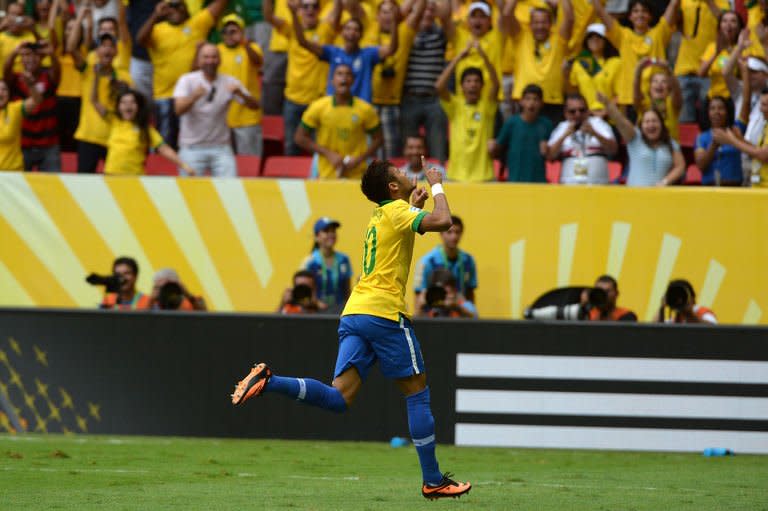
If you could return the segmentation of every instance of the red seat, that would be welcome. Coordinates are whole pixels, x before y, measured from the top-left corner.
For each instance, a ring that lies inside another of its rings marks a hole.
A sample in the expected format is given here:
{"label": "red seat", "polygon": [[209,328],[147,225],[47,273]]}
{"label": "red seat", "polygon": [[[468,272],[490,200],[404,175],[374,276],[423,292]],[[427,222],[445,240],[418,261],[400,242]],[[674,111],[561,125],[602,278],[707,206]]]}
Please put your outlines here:
{"label": "red seat", "polygon": [[391,164],[399,168],[405,165],[408,161],[408,159],[403,157],[393,157],[388,159]]}
{"label": "red seat", "polygon": [[505,169],[501,161],[497,159],[494,159],[493,162],[494,176],[497,181],[501,182],[506,181],[506,174]]}
{"label": "red seat", "polygon": [[76,152],[60,152],[61,164],[61,172],[66,173],[76,173],[77,171],[78,160]]}
{"label": "red seat", "polygon": [[311,173],[311,169],[312,157],[306,156],[274,156],[267,159],[265,163],[262,176],[267,177],[281,177],[306,179],[310,177]]}
{"label": "red seat", "polygon": [[699,133],[699,128],[697,124],[693,123],[680,123],[679,126],[679,130],[680,138],[679,142],[682,147],[692,148],[694,146],[696,138]]}
{"label": "red seat", "polygon": [[548,182],[554,184],[558,184],[560,179],[561,169],[561,161],[546,161],[546,178]]}
{"label": "red seat", "polygon": [[236,155],[237,171],[239,177],[259,177],[261,174],[261,157],[250,155]]}
{"label": "red seat", "polygon": [[623,168],[620,162],[614,161],[608,161],[609,182],[614,183],[612,182],[617,182],[622,173]]}
{"label": "red seat", "polygon": [[264,115],[262,118],[262,130],[264,139],[277,140],[282,143],[285,139],[283,116],[278,116]]}
{"label": "red seat", "polygon": [[169,160],[156,153],[147,154],[147,158],[145,162],[145,173],[148,175],[155,175],[178,176],[178,169],[176,165]]}
{"label": "red seat", "polygon": [[700,170],[694,163],[688,166],[683,183],[685,185],[689,185],[689,186],[702,184],[702,175]]}

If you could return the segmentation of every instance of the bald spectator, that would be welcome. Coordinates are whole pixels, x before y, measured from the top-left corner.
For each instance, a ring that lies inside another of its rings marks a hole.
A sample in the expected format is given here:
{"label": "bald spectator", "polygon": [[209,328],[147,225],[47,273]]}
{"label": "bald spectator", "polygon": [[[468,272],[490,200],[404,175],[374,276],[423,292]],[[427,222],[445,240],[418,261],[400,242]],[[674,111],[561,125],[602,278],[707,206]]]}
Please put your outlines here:
{"label": "bald spectator", "polygon": [[154,12],[138,32],[136,37],[137,43],[147,48],[154,70],[154,80],[153,89],[157,112],[156,118],[158,130],[164,139],[175,148],[176,145],[178,120],[174,111],[174,85],[181,76],[192,68],[199,43],[204,42],[212,28],[227,6],[228,0],[214,0],[206,7],[191,17],[183,0],[160,1],[155,7]]}
{"label": "bald spectator", "polygon": [[[180,117],[179,155],[182,160],[193,169],[196,175],[202,175],[207,168],[213,176],[235,177],[237,173],[235,161],[231,146],[230,130],[227,125],[227,114],[231,101],[236,101],[251,109],[259,109],[259,102],[251,96],[240,81],[228,75],[218,73],[220,62],[220,52],[214,44],[206,43],[199,48],[197,60],[199,70],[182,75],[173,92],[173,97],[176,115]],[[186,171],[180,169],[181,174],[186,176]]]}
{"label": "bald spectator", "polygon": [[[574,12],[571,0],[563,0],[561,4],[562,16],[556,31],[552,31],[553,15],[551,10],[543,8],[536,8],[531,11],[529,27],[523,26],[513,15],[511,19],[511,32],[513,36],[513,42],[519,60],[516,69],[515,82],[512,96],[515,101],[521,100],[524,88],[529,84],[538,84],[543,90],[543,105],[541,113],[555,123],[562,118],[563,92],[563,76],[562,65],[567,53],[574,23]],[[514,0],[511,3],[512,9],[518,1]]]}

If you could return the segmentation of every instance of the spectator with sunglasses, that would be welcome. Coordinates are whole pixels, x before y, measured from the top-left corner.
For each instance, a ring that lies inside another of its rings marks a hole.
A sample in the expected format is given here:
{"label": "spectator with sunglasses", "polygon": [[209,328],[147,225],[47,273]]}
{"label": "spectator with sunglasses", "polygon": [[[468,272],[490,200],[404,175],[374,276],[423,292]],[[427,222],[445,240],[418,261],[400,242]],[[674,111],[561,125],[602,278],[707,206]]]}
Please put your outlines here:
{"label": "spectator with sunglasses", "polygon": [[[173,94],[175,113],[180,119],[179,156],[197,175],[202,175],[208,168],[213,176],[228,177],[237,177],[236,165],[231,146],[230,130],[227,124],[227,115],[231,102],[235,101],[253,110],[259,109],[259,103],[236,78],[218,72],[221,62],[219,49],[213,43],[203,43],[198,51],[197,62],[198,70],[182,75],[176,84]],[[179,172],[183,175],[187,175],[187,169],[182,167]]]}
{"label": "spectator with sunglasses", "polygon": [[215,0],[191,17],[184,0],[171,0],[158,2],[152,15],[136,34],[137,43],[147,48],[154,69],[153,88],[157,111],[156,119],[159,131],[165,141],[175,147],[176,143],[178,120],[174,111],[174,86],[179,78],[192,68],[198,45],[206,40],[208,34],[228,4],[228,0]]}
{"label": "spectator with sunglasses", "polygon": [[609,184],[608,157],[617,153],[618,145],[610,125],[599,117],[590,115],[585,98],[579,94],[571,94],[566,97],[564,110],[565,120],[558,124],[549,139],[547,146],[547,159],[552,160],[562,160],[562,168],[560,182],[564,184]]}

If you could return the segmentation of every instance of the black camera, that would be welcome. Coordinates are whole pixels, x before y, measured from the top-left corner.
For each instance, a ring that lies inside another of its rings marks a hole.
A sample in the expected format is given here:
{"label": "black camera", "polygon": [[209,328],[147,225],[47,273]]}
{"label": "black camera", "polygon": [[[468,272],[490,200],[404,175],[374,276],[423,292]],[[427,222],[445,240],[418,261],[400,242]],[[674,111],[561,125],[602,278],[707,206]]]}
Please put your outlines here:
{"label": "black camera", "polygon": [[290,303],[293,305],[307,307],[312,305],[313,290],[310,286],[303,284],[298,284],[292,289]]}
{"label": "black camera", "polygon": [[669,285],[665,294],[665,304],[672,309],[679,311],[683,310],[690,302],[692,295],[692,291],[687,284],[680,281],[672,281]]}
{"label": "black camera", "polygon": [[92,273],[85,278],[86,282],[95,286],[105,286],[108,293],[118,293],[124,281],[124,280],[121,276],[116,274],[105,276]]}
{"label": "black camera", "polygon": [[608,305],[608,297],[607,293],[603,288],[594,287],[589,289],[588,296],[587,304],[589,309],[594,308],[603,308]]}
{"label": "black camera", "polygon": [[380,75],[382,78],[389,79],[393,78],[396,76],[396,72],[394,67],[390,66],[386,66],[381,69]]}
{"label": "black camera", "polygon": [[183,302],[184,294],[182,287],[176,282],[167,282],[159,288],[157,301],[158,305],[161,310],[178,310]]}

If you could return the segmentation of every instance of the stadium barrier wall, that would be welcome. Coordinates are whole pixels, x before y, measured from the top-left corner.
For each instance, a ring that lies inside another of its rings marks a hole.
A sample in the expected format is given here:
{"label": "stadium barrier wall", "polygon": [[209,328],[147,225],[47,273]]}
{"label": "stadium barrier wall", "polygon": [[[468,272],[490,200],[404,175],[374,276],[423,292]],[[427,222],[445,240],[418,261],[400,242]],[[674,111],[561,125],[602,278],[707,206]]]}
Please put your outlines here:
{"label": "stadium barrier wall", "polygon": [[[362,258],[363,234],[373,206],[361,196],[357,182],[339,181],[325,182],[282,179],[225,179],[158,177],[125,177],[0,173],[0,306],[93,307],[100,301],[99,290],[84,283],[84,276],[91,272],[109,272],[112,259],[123,254],[135,257],[140,265],[139,290],[150,291],[152,274],[160,268],[174,267],[192,292],[203,294],[212,309],[219,311],[273,312],[293,273],[311,249],[314,219],[327,215],[341,221],[338,249],[350,255],[356,279]],[[462,246],[475,256],[480,282],[476,295],[481,318],[520,318],[525,307],[547,290],[565,285],[590,285],[599,274],[608,273],[619,279],[622,305],[633,309],[643,321],[651,320],[670,278],[688,278],[697,290],[699,303],[713,308],[721,321],[736,324],[768,323],[768,190],[675,187],[671,189],[451,183],[446,185],[453,212],[464,218],[466,230]],[[439,236],[431,233],[417,240],[414,261],[439,243]]]}
{"label": "stadium barrier wall", "polygon": [[[424,320],[415,325],[425,355],[439,442],[463,445],[692,451],[724,446],[738,452],[768,453],[768,329],[761,327],[636,326],[496,321]],[[0,430],[10,430],[15,416],[29,431],[85,433],[385,441],[394,436],[409,437],[404,401],[393,386],[374,369],[351,410],[343,416],[305,406],[280,396],[268,395],[235,409],[228,398],[235,382],[257,361],[266,360],[278,374],[312,377],[329,383],[337,353],[337,317],[292,317],[225,314],[125,313],[14,309],[0,309],[0,389],[12,406],[0,415]]]}

